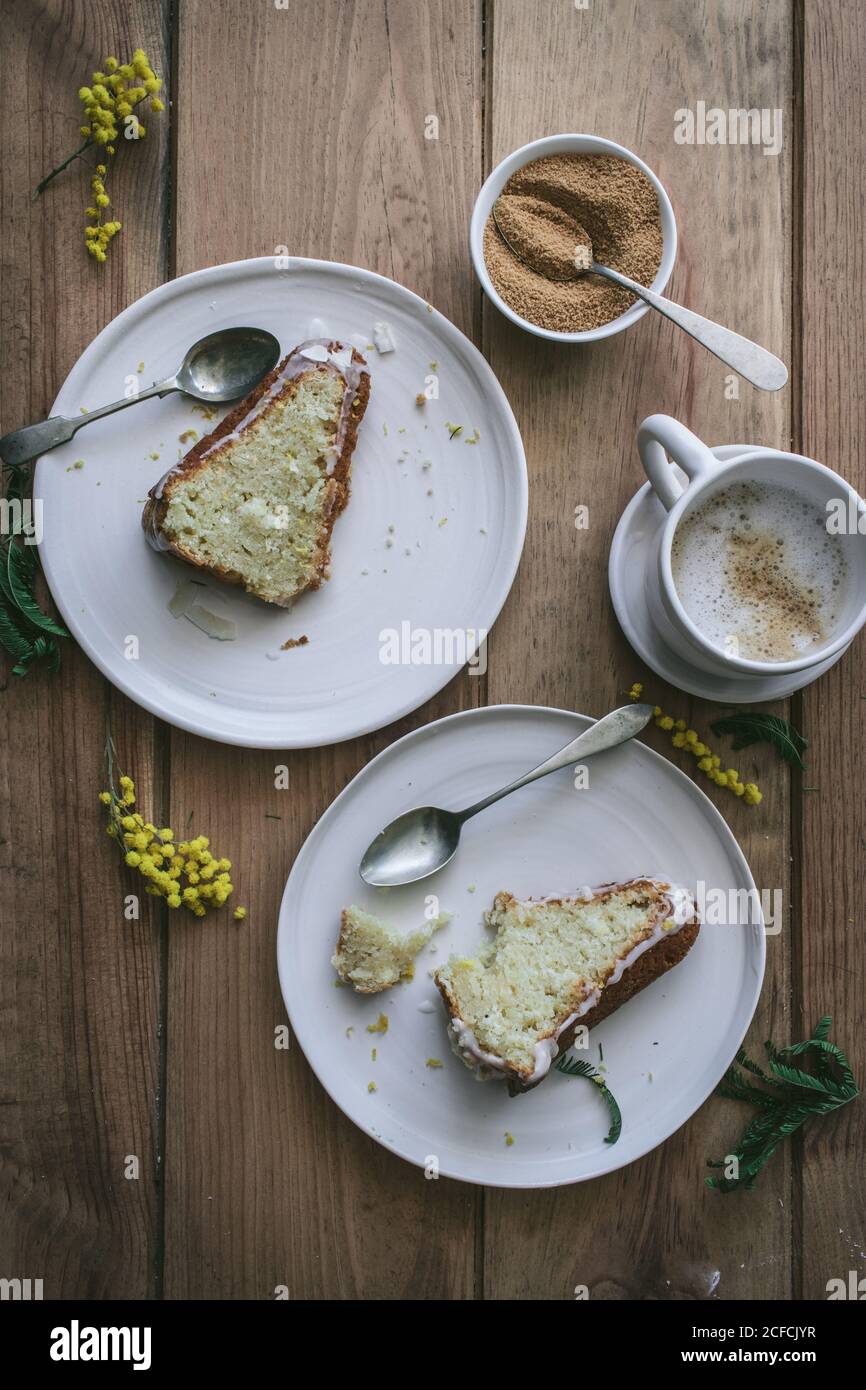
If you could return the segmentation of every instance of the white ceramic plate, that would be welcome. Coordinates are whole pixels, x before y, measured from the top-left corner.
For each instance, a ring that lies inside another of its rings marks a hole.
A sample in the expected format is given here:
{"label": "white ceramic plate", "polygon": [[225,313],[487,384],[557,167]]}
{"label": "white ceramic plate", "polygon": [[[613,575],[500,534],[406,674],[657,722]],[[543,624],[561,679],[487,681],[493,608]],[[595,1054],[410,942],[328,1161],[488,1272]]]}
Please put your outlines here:
{"label": "white ceramic plate", "polygon": [[[364,848],[382,824],[417,804],[460,807],[503,785],[570,741],[593,721],[565,711],[521,706],[495,706],[447,717],[407,735],[380,754],[340,794],[310,834],[293,867],[281,904],[278,939],[278,972],[294,1035],[328,1093],[352,1120],[386,1147],[421,1167],[437,1162],[440,1173],[471,1182],[507,1187],[545,1187],[580,1181],[617,1169],[661,1143],[691,1116],[723,1075],[746,1031],[760,994],[765,952],[762,919],[736,897],[727,916],[719,910],[730,892],[755,890],[746,862],[723,818],[694,783],[670,762],[635,741],[589,763],[589,787],[576,791],[570,770],[555,773],[495,805],[466,826],[456,860],[439,874],[419,885],[385,892],[366,888],[356,870]],[[485,935],[481,915],[501,888],[523,897],[575,891],[582,885],[657,872],[713,891],[708,900],[722,925],[704,926],[687,958],[596,1028],[583,1055],[597,1064],[602,1045],[608,1083],[621,1106],[625,1123],[619,1143],[607,1146],[608,1112],[591,1083],[553,1073],[533,1092],[511,1099],[500,1082],[479,1083],[449,1051],[443,1008],[428,971],[449,954],[472,952]],[[408,929],[420,923],[429,893],[456,917],[418,958],[414,981],[367,999],[338,987],[330,962],[342,907],[354,902]],[[366,1031],[382,1010],[389,1018],[385,1037]],[[441,1070],[426,1067],[429,1057],[443,1061]]]}
{"label": "white ceramic plate", "polygon": [[[326,335],[371,344],[376,321],[390,324],[397,350],[386,354],[365,350],[371,374],[371,399],[354,454],[351,504],[334,526],[331,581],[297,601],[291,613],[264,605],[229,586],[212,582],[204,605],[238,623],[237,641],[219,643],[166,609],[179,577],[196,573],[175,558],[157,554],[146,544],[139,520],[148,489],[190,446],[180,435],[213,428],[184,397],[148,401],[85,428],[68,444],[39,460],[35,494],[43,500],[42,561],[53,596],[73,635],[104,674],[138,703],[175,725],[221,741],[256,747],[307,747],[347,739],[394,721],[426,701],[460,669],[495,620],[514,579],[526,529],[527,483],[523,446],[510,407],[488,364],[460,331],[416,295],[387,279],[355,267],[311,260],[262,258],[214,267],[172,281],[139,300],[109,324],[78,360],[55,402],[53,413],[72,415],[123,396],[137,379],[144,385],[171,374],[195,339],[220,327],[243,324],[268,328],[287,351],[304,339]],[[410,657],[412,636],[428,632],[433,661],[425,664],[423,640],[415,645],[416,663],[384,664],[382,633],[396,632]],[[420,408],[414,400],[433,376],[440,395]],[[285,639],[307,635],[309,644],[281,653]],[[445,422],[464,426],[452,441]]]}
{"label": "white ceramic plate", "polygon": [[[668,516],[650,484],[646,482],[626,506],[615,531],[609,556],[608,575],[611,598],[618,621],[628,642],[648,667],[675,688],[714,702],[744,704],[782,699],[812,683],[840,660],[844,651],[807,670],[776,676],[733,675],[728,678],[711,674],[689,663],[668,645],[651,620],[645,592],[646,552]],[[745,445],[716,446],[712,451],[720,461],[744,455],[750,447]],[[677,469],[684,486],[688,481],[686,475]],[[761,448],[760,453],[775,452]]]}

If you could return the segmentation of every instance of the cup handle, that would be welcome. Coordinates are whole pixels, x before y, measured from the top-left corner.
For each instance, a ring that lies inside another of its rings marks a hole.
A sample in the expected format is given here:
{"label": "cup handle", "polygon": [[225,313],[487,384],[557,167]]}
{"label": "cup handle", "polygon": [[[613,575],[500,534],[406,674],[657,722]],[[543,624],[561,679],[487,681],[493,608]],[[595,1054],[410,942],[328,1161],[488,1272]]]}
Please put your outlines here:
{"label": "cup handle", "polygon": [[673,417],[661,413],[646,418],[638,429],[638,448],[643,466],[652,487],[665,508],[670,511],[685,491],[674,476],[668,456],[686,472],[690,480],[695,480],[716,466],[717,462],[711,450],[693,433]]}

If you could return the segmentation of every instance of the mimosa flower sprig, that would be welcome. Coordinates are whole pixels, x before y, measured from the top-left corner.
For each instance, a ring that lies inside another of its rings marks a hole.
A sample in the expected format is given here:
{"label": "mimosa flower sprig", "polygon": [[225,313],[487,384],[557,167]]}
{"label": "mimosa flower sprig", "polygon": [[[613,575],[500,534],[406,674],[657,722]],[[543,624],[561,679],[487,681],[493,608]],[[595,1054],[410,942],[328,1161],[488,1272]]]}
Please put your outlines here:
{"label": "mimosa flower sprig", "polygon": [[[719,786],[728,788],[747,805],[754,806],[761,802],[762,794],[755,782],[742,782],[738,772],[735,768],[722,769],[720,756],[713,751],[683,719],[676,720],[664,712],[660,706],[655,706],[655,726],[671,734],[671,743],[676,748],[687,752],[697,759],[697,766],[711,780]],[[642,698],[643,686],[636,682],[629,691],[629,698],[636,702]]]}
{"label": "mimosa flower sprig", "polygon": [[[120,775],[115,785],[115,748],[109,733],[106,742],[106,755],[109,789],[99,793],[99,799],[108,809],[107,834],[122,848],[125,864],[146,879],[145,893],[164,898],[170,909],[184,908],[201,918],[210,909],[224,906],[234,890],[230,875],[232,861],[213,855],[207,836],[201,836],[185,841],[178,841],[171,827],[159,829],[135,810],[136,796],[134,781],[128,776]],[[245,908],[237,907],[233,917],[240,922],[248,915]]]}
{"label": "mimosa flower sprig", "polygon": [[94,148],[104,152],[105,159],[97,164],[91,180],[92,203],[86,210],[88,221],[85,231],[86,249],[98,263],[105,263],[107,247],[122,225],[119,221],[106,219],[110,203],[105,184],[109,166],[105,160],[115,157],[121,127],[125,140],[136,141],[146,136],[146,130],[135,113],[136,108],[149,99],[150,110],[157,113],[165,109],[159,95],[163,82],[154,72],[144,50],[136,49],[130,63],[120,64],[115,57],[106,57],[103,71],[94,72],[91,86],[80,87],[78,95],[82,103],[84,121],[79,130],[85,141],[78,149],[41,180],[35,194],[40,195],[50,182],[72,162]]}

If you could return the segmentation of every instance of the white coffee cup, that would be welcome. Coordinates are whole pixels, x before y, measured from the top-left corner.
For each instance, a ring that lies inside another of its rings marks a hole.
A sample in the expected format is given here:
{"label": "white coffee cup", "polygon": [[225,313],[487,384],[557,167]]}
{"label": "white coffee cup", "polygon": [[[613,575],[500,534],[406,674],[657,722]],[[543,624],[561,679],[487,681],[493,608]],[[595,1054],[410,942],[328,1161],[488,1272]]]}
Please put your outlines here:
{"label": "white coffee cup", "polygon": [[[846,481],[825,466],[804,456],[751,447],[721,463],[699,438],[674,418],[660,414],[646,418],[638,430],[638,449],[648,480],[668,515],[658,530],[645,575],[645,589],[651,620],[662,639],[686,661],[702,670],[730,678],[738,672],[748,676],[785,675],[823,664],[846,647],[866,621],[866,505]],[[840,541],[846,564],[846,582],[839,615],[826,640],[810,647],[802,656],[786,661],[759,661],[731,654],[712,643],[687,614],[674,584],[671,555],[675,532],[686,515],[728,486],[739,483],[764,483],[793,490],[816,507]],[[687,476],[683,485],[674,464]]]}

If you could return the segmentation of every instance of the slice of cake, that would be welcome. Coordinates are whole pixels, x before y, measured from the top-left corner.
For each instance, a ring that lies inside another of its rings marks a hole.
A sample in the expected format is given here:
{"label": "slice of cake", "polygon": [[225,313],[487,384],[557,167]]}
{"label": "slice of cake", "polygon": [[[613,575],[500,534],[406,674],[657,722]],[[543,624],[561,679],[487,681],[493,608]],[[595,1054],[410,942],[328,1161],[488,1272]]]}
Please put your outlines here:
{"label": "slice of cake", "polygon": [[354,906],[342,910],[339,938],[332,963],[339,977],[360,993],[369,994],[380,992],[404,980],[414,978],[414,959],[435,933],[451,920],[451,913],[441,913],[413,932],[403,935],[392,925]]}
{"label": "slice of cake", "polygon": [[497,935],[471,959],[452,958],[433,974],[450,1017],[449,1034],[454,1052],[482,1079],[505,1077],[513,1096],[536,1085],[549,1071],[552,1061],[571,1046],[578,1026],[598,1023],[641,989],[683,959],[698,935],[699,924],[693,899],[687,891],[664,880],[643,878],[584,890],[572,897],[519,901],[506,891],[498,894],[485,920]]}
{"label": "slice of cake", "polygon": [[351,459],[371,388],[365,361],[357,351],[336,341],[308,341],[295,349],[208,435],[204,437],[152,488],[141,519],[147,538],[154,545],[227,582],[239,585],[263,600],[284,607],[305,590],[318,587],[327,576],[331,533],[336,519],[348,502]]}

